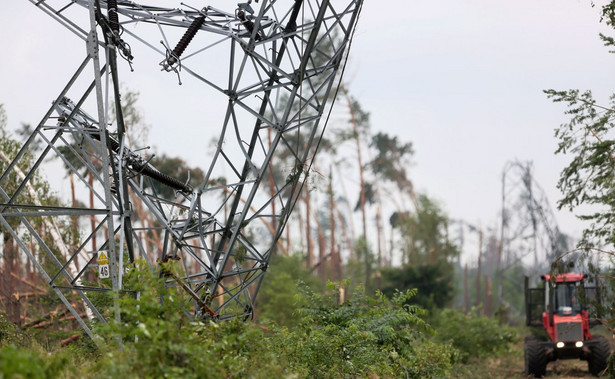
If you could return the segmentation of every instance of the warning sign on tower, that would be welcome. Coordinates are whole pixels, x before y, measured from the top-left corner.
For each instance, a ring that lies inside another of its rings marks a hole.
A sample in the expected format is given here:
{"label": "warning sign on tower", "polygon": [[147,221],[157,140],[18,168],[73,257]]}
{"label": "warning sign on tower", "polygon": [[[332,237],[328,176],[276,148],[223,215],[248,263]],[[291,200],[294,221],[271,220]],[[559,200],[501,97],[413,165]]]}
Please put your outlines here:
{"label": "warning sign on tower", "polygon": [[99,251],[98,253],[97,260],[99,271],[99,278],[104,279],[104,278],[108,278],[110,277],[109,268],[109,260],[106,251]]}

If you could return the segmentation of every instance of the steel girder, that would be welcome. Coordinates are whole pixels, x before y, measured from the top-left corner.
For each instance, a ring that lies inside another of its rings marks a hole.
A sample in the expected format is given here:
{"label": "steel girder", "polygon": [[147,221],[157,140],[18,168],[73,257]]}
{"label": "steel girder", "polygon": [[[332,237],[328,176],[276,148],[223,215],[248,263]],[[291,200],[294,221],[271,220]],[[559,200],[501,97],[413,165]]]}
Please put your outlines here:
{"label": "steel girder", "polygon": [[[91,311],[90,315],[104,322],[114,312],[94,305],[90,298],[96,292],[132,293],[122,282],[127,265],[142,257],[165,278],[167,286],[182,288],[187,297],[187,312],[196,319],[222,319],[251,316],[258,289],[283,230],[305,182],[327,121],[320,119],[330,111],[362,4],[362,0],[293,0],[241,4],[229,13],[210,6],[201,9],[148,6],[129,1],[77,0],[29,0],[86,42],[87,56],[0,177],[0,224],[8,231],[88,334],[92,332],[67,298],[77,295]],[[228,100],[213,157],[203,164],[206,179],[195,188],[154,168],[146,155],[131,146],[120,105],[118,64],[128,65],[138,53],[130,47],[139,45],[160,55],[161,75],[176,75],[181,80],[201,83],[204,92]],[[74,180],[73,191],[90,198],[89,204],[55,205],[42,204],[32,191],[50,162],[60,162]],[[109,257],[110,279],[96,278],[96,252],[105,250]],[[78,228],[77,237],[62,236],[62,227],[73,220]],[[156,183],[173,188],[175,196],[167,199],[157,192]],[[225,69],[223,75],[208,75],[207,61]],[[156,264],[170,260],[179,262],[172,271]],[[136,24],[151,26],[150,30],[132,27]],[[44,232],[33,224],[44,222]]]}

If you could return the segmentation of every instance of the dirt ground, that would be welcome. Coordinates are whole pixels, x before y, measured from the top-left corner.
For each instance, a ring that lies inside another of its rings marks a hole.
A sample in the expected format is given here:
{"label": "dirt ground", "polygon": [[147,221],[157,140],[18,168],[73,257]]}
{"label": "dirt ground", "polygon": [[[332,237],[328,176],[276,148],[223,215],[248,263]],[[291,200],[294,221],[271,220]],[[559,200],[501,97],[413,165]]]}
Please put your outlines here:
{"label": "dirt ground", "polygon": [[[520,340],[512,347],[510,351],[499,356],[480,361],[478,360],[472,360],[467,364],[455,370],[451,377],[454,378],[526,378],[524,371],[523,344],[523,335],[521,335]],[[573,360],[560,360],[548,363],[545,378],[596,378],[589,373],[586,361],[575,359]],[[615,351],[615,339],[609,335],[612,351]],[[598,334],[606,335],[602,331]]]}
{"label": "dirt ground", "polygon": [[[506,355],[496,358],[491,358],[481,362],[473,361],[456,371],[451,377],[456,378],[526,378],[524,371],[523,352],[516,350]],[[588,372],[586,361],[576,360],[561,360],[548,363],[545,378],[596,378]]]}

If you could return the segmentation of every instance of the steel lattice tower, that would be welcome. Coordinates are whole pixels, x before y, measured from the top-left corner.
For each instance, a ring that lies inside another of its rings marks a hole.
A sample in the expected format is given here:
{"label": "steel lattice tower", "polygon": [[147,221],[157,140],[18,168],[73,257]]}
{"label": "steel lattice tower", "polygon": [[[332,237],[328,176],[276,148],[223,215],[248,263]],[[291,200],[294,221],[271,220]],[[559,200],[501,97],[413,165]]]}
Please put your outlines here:
{"label": "steel lattice tower", "polygon": [[502,301],[502,278],[508,268],[520,263],[525,263],[531,276],[548,271],[551,265],[559,255],[569,249],[566,237],[560,232],[556,218],[546,194],[533,175],[533,163],[515,160],[506,163],[502,173],[502,189],[501,198],[502,203],[500,233],[500,241],[496,272],[498,279],[497,288],[499,301]]}
{"label": "steel lattice tower", "polygon": [[[333,102],[361,8],[362,0],[299,0],[247,2],[228,12],[209,6],[197,10],[186,5],[175,9],[144,5],[122,0],[28,0],[85,41],[87,55],[0,178],[0,225],[7,230],[87,333],[93,333],[68,299],[77,296],[102,323],[114,313],[92,303],[93,292],[134,292],[123,283],[124,268],[141,257],[164,277],[168,286],[182,288],[190,302],[185,309],[196,319],[222,319],[251,316],[253,303],[275,247],[304,184]],[[206,179],[195,188],[156,169],[145,154],[130,144],[121,108],[122,99],[117,65],[129,65],[139,54],[135,46],[159,54],[160,75],[176,75],[179,81],[199,83],[207,94],[228,100],[216,147],[212,160],[202,163]],[[93,205],[54,206],[22,201],[33,189],[33,183],[50,161],[60,161],[75,178],[78,190],[92,195]],[[58,225],[72,218],[93,221],[92,231],[82,227],[76,241],[61,234]],[[86,280],[96,269],[96,257],[101,250],[108,256],[109,279]],[[200,62],[207,60],[225,68],[225,75],[210,75]],[[144,237],[155,234],[162,240],[157,251],[149,251]],[[181,270],[162,270],[158,263],[176,259]],[[155,188],[161,184],[175,190],[172,199],[161,196]],[[293,164],[273,169],[273,156],[283,156]],[[267,233],[251,227],[259,222],[269,226]],[[33,224],[43,222],[46,232],[43,236]],[[95,252],[91,250],[93,238],[102,239]],[[138,213],[132,206],[138,201],[144,208]]]}

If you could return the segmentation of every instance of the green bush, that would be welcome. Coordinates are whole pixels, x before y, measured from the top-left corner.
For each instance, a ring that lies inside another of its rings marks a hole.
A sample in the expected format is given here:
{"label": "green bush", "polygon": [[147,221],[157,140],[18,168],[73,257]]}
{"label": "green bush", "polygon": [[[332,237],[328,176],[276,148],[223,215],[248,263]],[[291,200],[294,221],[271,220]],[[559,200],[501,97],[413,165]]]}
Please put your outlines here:
{"label": "green bush", "polygon": [[39,378],[43,379],[61,376],[67,376],[69,371],[75,370],[73,366],[69,364],[69,360],[66,354],[61,353],[53,354],[43,352],[38,349],[31,347],[30,348],[18,347],[14,345],[9,345],[0,349],[0,378]]}
{"label": "green bush", "polygon": [[24,333],[14,324],[10,322],[5,314],[0,313],[0,347],[10,345],[12,344],[20,346],[24,346],[30,342],[28,336]]}
{"label": "green bush", "polygon": [[319,282],[310,270],[306,269],[302,263],[303,257],[299,255],[283,256],[278,254],[272,258],[270,266],[268,270],[267,277],[263,282],[257,298],[256,309],[258,321],[272,321],[281,326],[291,327],[296,325],[296,319],[294,314],[297,309],[295,303],[296,297],[300,295],[297,284],[299,280],[314,288],[319,288]]}
{"label": "green bush", "polygon": [[[112,322],[97,325],[96,330],[102,355],[89,369],[90,375],[100,377],[181,377],[190,378],[213,377],[257,377],[280,371],[276,356],[268,347],[263,330],[238,320],[218,323],[193,321],[184,313],[183,308],[186,303],[185,294],[180,290],[165,287],[162,279],[157,278],[146,269],[137,268],[127,276],[141,289],[139,301],[131,296],[119,297],[119,306],[121,313],[121,322]],[[164,301],[160,301],[161,295],[165,296]],[[118,344],[122,341],[121,350]]]}
{"label": "green bush", "polygon": [[364,290],[360,287],[352,293],[351,300],[338,306],[339,286],[335,284],[329,284],[327,292],[323,295],[312,292],[309,288],[304,288],[301,300],[303,304],[297,314],[299,321],[298,327],[292,330],[278,333],[273,337],[275,341],[275,349],[287,357],[289,368],[303,376],[314,377],[378,376],[385,377],[435,377],[444,375],[451,367],[455,350],[446,345],[438,345],[425,339],[425,332],[432,330],[419,316],[424,312],[418,306],[408,305],[408,301],[415,295],[416,291],[398,292],[390,300],[380,293],[374,298],[366,296]]}
{"label": "green bush", "polygon": [[516,341],[518,337],[516,332],[508,326],[502,326],[498,324],[497,320],[490,318],[476,315],[475,312],[467,315],[459,311],[450,309],[446,309],[441,311],[435,318],[435,323],[437,330],[436,341],[451,343],[459,352],[462,362],[466,363],[471,356],[482,358],[494,355],[500,352],[505,351],[509,348],[510,344]]}
{"label": "green bush", "polygon": [[[377,376],[384,377],[441,377],[450,369],[455,359],[456,350],[449,345],[433,342],[426,336],[433,331],[420,317],[424,311],[416,305],[409,305],[416,291],[398,292],[390,299],[380,293],[375,297],[367,296],[362,288],[355,290],[349,301],[339,304],[339,285],[330,283],[325,294],[318,294],[306,285],[300,285],[295,298],[295,327],[279,327],[274,324],[264,327],[236,320],[216,324],[212,322],[192,322],[180,311],[183,301],[181,297],[164,289],[159,280],[146,272],[139,272],[136,276],[143,289],[140,302],[128,296],[120,300],[122,322],[102,325],[96,330],[101,335],[102,355],[89,370],[92,376],[153,377],[270,377],[274,376],[333,377]],[[123,341],[122,350],[118,349],[117,341],[120,336]],[[165,302],[157,301],[160,293],[165,293]]]}
{"label": "green bush", "polygon": [[393,267],[382,269],[382,291],[389,296],[399,290],[413,289],[417,288],[418,292],[413,299],[414,304],[417,304],[430,312],[443,308],[451,304],[454,297],[454,274],[453,267],[449,262],[443,261],[439,261],[435,263],[426,263],[418,265],[411,265],[403,267]]}
{"label": "green bush", "polygon": [[458,357],[457,350],[447,342],[442,343],[431,338],[433,331],[421,317],[425,311],[412,304],[416,291],[397,292],[390,299],[378,292],[375,297],[366,295],[365,290],[358,286],[348,300],[340,304],[339,297],[340,285],[330,283],[324,294],[316,293],[308,285],[299,285],[294,297],[293,326],[259,325],[237,319],[218,323],[193,321],[182,311],[187,299],[181,290],[165,287],[163,280],[139,266],[125,277],[141,290],[140,301],[129,295],[117,295],[121,322],[114,321],[113,314],[107,315],[109,323],[93,323],[98,348],[94,354],[86,345],[60,349],[50,354],[36,344],[21,348],[10,345],[0,349],[0,377],[95,377],[160,378],[245,377],[258,378],[281,377],[313,377],[328,378],[351,377],[399,377],[422,378],[447,376]]}

